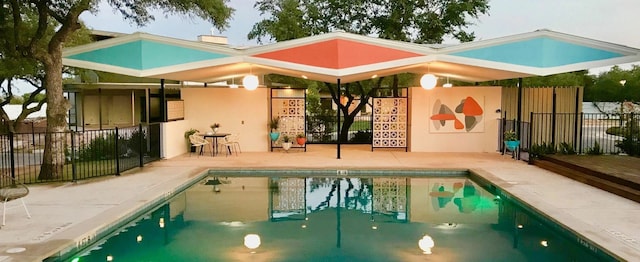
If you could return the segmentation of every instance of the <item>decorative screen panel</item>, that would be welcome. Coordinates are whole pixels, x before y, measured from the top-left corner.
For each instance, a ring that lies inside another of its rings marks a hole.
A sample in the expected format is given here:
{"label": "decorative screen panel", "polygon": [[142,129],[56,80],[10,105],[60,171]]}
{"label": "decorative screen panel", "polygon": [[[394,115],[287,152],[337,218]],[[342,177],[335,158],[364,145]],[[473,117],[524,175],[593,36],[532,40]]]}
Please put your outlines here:
{"label": "decorative screen panel", "polygon": [[281,136],[288,135],[291,139],[295,139],[296,134],[305,133],[305,102],[304,98],[288,98],[286,99],[279,99],[274,101],[275,103],[279,103],[281,107],[279,107],[276,115],[280,119],[279,128],[280,133],[281,131]]}
{"label": "decorative screen panel", "polygon": [[407,148],[407,120],[408,122],[407,110],[408,104],[406,96],[399,98],[375,98],[373,105],[373,133],[372,148]]}
{"label": "decorative screen panel", "polygon": [[272,196],[272,218],[276,219],[281,218],[293,218],[297,215],[305,215],[305,198],[306,190],[305,188],[306,182],[305,178],[274,178],[270,180],[270,188]]}
{"label": "decorative screen panel", "polygon": [[400,220],[406,220],[407,200],[407,178],[373,178],[373,211],[376,213],[391,215]]}

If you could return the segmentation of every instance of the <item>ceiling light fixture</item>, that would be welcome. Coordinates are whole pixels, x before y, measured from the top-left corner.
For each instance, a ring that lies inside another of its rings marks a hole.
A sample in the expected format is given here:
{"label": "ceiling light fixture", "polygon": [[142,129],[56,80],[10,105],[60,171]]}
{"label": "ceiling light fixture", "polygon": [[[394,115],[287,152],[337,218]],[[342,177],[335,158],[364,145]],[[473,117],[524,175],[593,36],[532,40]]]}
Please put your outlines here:
{"label": "ceiling light fixture", "polygon": [[245,88],[246,89],[251,91],[252,90],[256,90],[258,86],[259,82],[258,78],[257,76],[252,74],[252,69],[250,66],[250,74],[245,76],[243,79],[243,84]]}
{"label": "ceiling light fixture", "polygon": [[429,64],[428,66],[428,73],[423,75],[420,80],[420,84],[422,88],[429,90],[434,88],[437,84],[437,77],[429,72]]}
{"label": "ceiling light fixture", "polygon": [[443,88],[452,88],[453,86],[453,84],[449,82],[449,78],[447,75],[447,83],[443,84]]}
{"label": "ceiling light fixture", "polygon": [[234,78],[232,78],[232,84],[229,85],[229,88],[236,89],[238,88],[238,86],[236,83],[235,85]]}

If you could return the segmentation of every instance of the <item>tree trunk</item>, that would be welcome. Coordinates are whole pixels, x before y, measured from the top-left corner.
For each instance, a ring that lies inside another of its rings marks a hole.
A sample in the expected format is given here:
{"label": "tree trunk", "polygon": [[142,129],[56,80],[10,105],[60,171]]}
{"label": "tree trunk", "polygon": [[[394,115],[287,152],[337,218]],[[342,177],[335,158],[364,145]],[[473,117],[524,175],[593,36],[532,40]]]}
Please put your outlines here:
{"label": "tree trunk", "polygon": [[45,82],[47,101],[47,125],[45,139],[45,145],[42,164],[38,179],[43,180],[57,179],[61,177],[65,161],[66,134],[67,128],[66,116],[70,107],[69,103],[63,95],[62,76],[62,52],[60,48],[57,52],[50,52],[50,59],[45,63]]}
{"label": "tree trunk", "polygon": [[340,131],[340,134],[339,141],[342,143],[348,142],[348,133],[351,126],[354,122],[355,115],[349,114],[344,116],[342,124]]}

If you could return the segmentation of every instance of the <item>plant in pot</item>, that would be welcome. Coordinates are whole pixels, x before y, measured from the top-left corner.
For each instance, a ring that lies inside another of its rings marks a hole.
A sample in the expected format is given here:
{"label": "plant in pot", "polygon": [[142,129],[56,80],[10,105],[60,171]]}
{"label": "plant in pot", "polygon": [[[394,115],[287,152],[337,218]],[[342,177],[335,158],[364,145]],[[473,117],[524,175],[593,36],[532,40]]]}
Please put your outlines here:
{"label": "plant in pot", "polygon": [[220,125],[219,123],[214,123],[210,126],[213,132],[213,133],[217,133],[218,129],[219,129]]}
{"label": "plant in pot", "polygon": [[510,130],[504,132],[503,137],[505,145],[510,151],[513,151],[514,150],[519,146],[520,142],[521,141],[517,140],[517,135],[514,131]]}
{"label": "plant in pot", "polygon": [[304,133],[298,133],[296,136],[296,140],[297,144],[301,145],[301,147],[302,145],[303,147],[306,142],[306,137]]}
{"label": "plant in pot", "polygon": [[189,140],[189,136],[190,136],[199,132],[199,130],[192,128],[186,131],[185,130],[184,136],[186,140],[187,144],[187,146],[190,150],[190,152],[195,152],[196,148],[193,146],[191,146],[191,142]]}
{"label": "plant in pot", "polygon": [[287,151],[291,148],[292,144],[292,142],[289,136],[285,134],[282,138],[282,148],[286,151]]}
{"label": "plant in pot", "polygon": [[280,134],[277,130],[279,125],[279,119],[278,117],[274,117],[270,120],[269,124],[270,130],[270,137],[271,141],[275,141],[279,139]]}

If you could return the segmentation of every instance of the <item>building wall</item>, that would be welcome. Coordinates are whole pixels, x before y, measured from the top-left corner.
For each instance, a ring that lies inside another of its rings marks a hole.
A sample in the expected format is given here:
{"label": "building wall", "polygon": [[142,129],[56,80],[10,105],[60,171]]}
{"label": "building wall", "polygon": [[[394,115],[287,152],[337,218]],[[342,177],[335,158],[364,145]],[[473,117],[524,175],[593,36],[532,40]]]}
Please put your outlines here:
{"label": "building wall", "polygon": [[[409,127],[409,149],[413,152],[494,152],[498,151],[499,125],[500,114],[495,111],[501,107],[501,87],[487,87],[473,86],[471,87],[456,87],[447,89],[440,87],[430,90],[426,90],[419,87],[410,88],[409,105],[410,120]],[[482,114],[473,129],[467,131],[467,125],[464,114],[454,112],[455,117],[466,127],[455,130],[453,120],[445,120],[445,126],[435,127],[441,122],[432,120],[431,117],[437,114],[440,108],[433,109],[438,99],[453,112],[459,105],[461,100],[469,97],[474,98],[482,109]]]}
{"label": "building wall", "polygon": [[227,133],[240,133],[239,138],[241,146],[243,152],[264,152],[268,151],[269,144],[268,135],[269,103],[268,88],[259,88],[253,91],[249,91],[242,88],[235,89],[225,88],[183,88],[181,91],[181,97],[184,101],[185,109],[185,120],[188,120],[190,124],[183,132],[190,128],[198,129],[202,133],[211,132],[210,125],[214,123],[220,123],[220,127],[218,132]]}
{"label": "building wall", "polygon": [[188,120],[181,120],[177,121],[172,121],[164,123],[161,123],[161,142],[161,158],[170,158],[178,156],[187,153],[189,148],[189,143],[184,137],[184,132],[188,130],[191,124]]}

